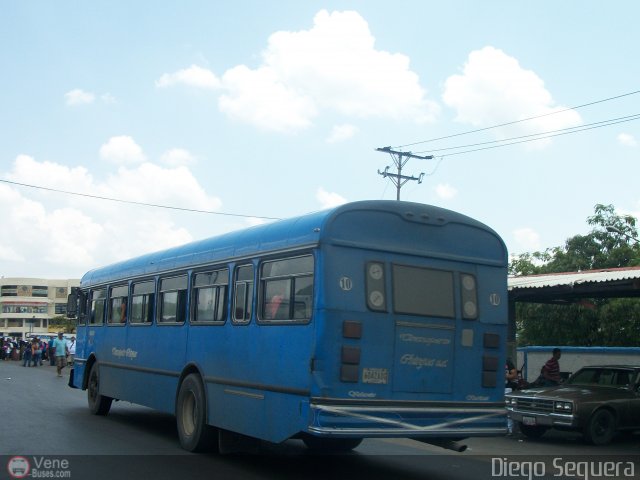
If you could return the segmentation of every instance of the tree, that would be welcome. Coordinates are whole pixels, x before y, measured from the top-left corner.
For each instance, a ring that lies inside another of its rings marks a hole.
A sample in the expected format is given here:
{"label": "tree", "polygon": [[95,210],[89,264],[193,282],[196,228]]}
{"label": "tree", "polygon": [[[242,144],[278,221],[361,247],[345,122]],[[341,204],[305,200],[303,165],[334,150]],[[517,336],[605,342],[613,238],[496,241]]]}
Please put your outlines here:
{"label": "tree", "polygon": [[58,316],[50,319],[49,324],[52,327],[56,327],[62,330],[66,333],[74,333],[76,326],[76,320],[69,318],[65,316]]}
{"label": "tree", "polygon": [[[518,343],[522,345],[563,345],[586,346],[596,345],[611,346],[640,345],[640,299],[605,299],[593,298],[567,306],[535,304],[516,304],[516,311]],[[587,223],[594,228],[586,235],[577,235],[566,240],[564,246],[551,248],[541,252],[526,253],[511,259],[508,272],[513,275],[527,275],[625,267],[640,265],[640,247],[635,216],[616,214],[613,205],[596,204],[593,215],[587,218]]]}

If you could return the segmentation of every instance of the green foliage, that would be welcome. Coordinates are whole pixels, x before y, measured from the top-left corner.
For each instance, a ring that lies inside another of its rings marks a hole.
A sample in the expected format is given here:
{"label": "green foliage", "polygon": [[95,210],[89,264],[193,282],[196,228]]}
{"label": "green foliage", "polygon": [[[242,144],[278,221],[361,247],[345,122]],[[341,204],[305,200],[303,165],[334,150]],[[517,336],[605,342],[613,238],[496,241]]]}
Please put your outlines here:
{"label": "green foliage", "polygon": [[76,324],[76,320],[68,318],[65,316],[58,316],[50,319],[49,324],[52,327],[58,327],[66,333],[71,333],[75,332]]}
{"label": "green foliage", "polygon": [[[518,345],[625,346],[640,345],[640,299],[624,298],[620,299],[592,299],[569,305],[516,304]],[[640,265],[640,244],[635,218],[629,215],[617,215],[613,206],[597,204],[594,208],[594,215],[587,218],[587,223],[594,228],[586,235],[577,235],[568,239],[562,247],[551,248],[541,252],[526,253],[511,259],[508,272],[513,275],[527,275],[627,267]]]}

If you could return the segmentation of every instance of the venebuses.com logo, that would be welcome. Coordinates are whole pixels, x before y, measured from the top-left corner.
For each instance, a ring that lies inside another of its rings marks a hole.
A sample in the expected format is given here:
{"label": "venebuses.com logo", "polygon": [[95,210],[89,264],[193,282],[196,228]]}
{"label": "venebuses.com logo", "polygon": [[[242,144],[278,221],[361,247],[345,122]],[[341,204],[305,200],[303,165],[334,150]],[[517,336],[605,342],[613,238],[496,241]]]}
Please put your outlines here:
{"label": "venebuses.com logo", "polygon": [[13,456],[8,461],[7,466],[7,470],[11,478],[20,479],[30,476],[32,478],[71,478],[70,464],[68,459],[37,457],[28,458],[23,456]]}
{"label": "venebuses.com logo", "polygon": [[9,474],[12,478],[16,478],[20,479],[28,476],[30,472],[30,464],[27,458],[20,456],[15,456],[10,458],[7,465],[7,470]]}

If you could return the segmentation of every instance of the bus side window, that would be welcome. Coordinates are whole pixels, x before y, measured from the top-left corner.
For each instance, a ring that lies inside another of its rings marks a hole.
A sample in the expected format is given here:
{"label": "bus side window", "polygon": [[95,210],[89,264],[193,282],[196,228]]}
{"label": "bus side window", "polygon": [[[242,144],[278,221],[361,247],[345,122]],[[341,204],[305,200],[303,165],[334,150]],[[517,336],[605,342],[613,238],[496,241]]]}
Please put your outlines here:
{"label": "bus side window", "polygon": [[187,296],[188,278],[186,274],[181,276],[163,279],[160,281],[159,306],[160,310],[158,318],[158,323],[184,323],[187,316]]}
{"label": "bus side window", "polygon": [[132,287],[131,312],[130,317],[131,323],[140,324],[148,324],[152,323],[153,317],[153,311],[155,296],[155,285],[154,281],[146,281],[144,282],[134,283]]}
{"label": "bus side window", "polygon": [[229,272],[228,268],[211,272],[198,273],[194,276],[193,297],[194,310],[192,317],[192,322],[196,323],[217,323],[221,324],[225,321],[227,309],[227,291]]}
{"label": "bus side window", "polygon": [[234,308],[233,323],[238,324],[246,324],[250,322],[252,313],[253,287],[254,272],[253,265],[244,265],[237,268],[235,273],[234,292]]}
{"label": "bus side window", "polygon": [[274,321],[305,321],[311,318],[313,295],[313,277],[314,261],[311,255],[266,262],[261,266],[260,286],[261,290],[260,319],[267,322]]}
{"label": "bus side window", "polygon": [[128,308],[128,286],[126,285],[116,286],[111,288],[110,307],[108,318],[108,324],[125,324],[127,320]]}
{"label": "bus side window", "polygon": [[88,319],[88,314],[87,316],[88,310],[88,306],[89,298],[87,292],[82,291],[78,290],[77,294],[78,296],[77,325],[82,326],[86,324]]}
{"label": "bus side window", "polygon": [[91,308],[89,322],[90,325],[102,325],[104,321],[105,308],[106,304],[106,289],[99,289],[91,291]]}

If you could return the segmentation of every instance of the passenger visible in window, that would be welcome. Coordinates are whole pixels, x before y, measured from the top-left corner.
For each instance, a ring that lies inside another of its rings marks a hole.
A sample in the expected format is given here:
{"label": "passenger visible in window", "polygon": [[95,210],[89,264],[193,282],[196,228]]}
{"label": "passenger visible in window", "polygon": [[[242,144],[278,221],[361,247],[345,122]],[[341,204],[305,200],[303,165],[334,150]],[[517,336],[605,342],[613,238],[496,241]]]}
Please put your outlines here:
{"label": "passenger visible in window", "polygon": [[125,323],[126,321],[126,316],[127,302],[126,298],[122,298],[122,301],[120,307],[120,323]]}
{"label": "passenger visible in window", "polygon": [[268,283],[268,287],[267,295],[269,299],[266,303],[265,308],[265,319],[287,319],[289,314],[288,309],[289,303],[286,291],[286,283],[277,281]]}

